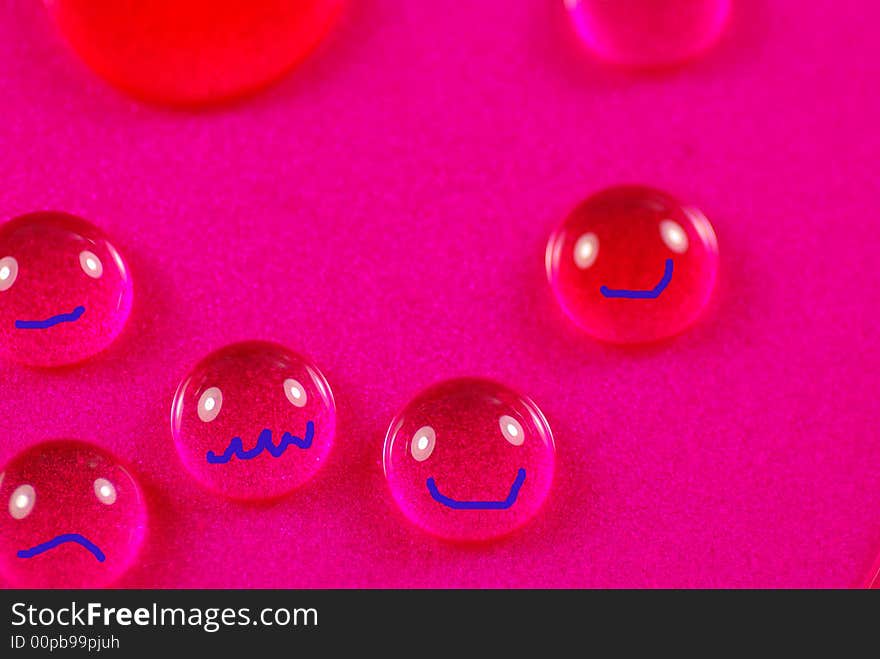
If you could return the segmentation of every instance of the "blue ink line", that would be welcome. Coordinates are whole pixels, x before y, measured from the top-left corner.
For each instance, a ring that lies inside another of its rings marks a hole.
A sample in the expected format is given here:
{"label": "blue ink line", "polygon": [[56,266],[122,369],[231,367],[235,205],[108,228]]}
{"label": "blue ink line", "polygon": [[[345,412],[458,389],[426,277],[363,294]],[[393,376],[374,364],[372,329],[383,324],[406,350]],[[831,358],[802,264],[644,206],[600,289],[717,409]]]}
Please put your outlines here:
{"label": "blue ink line", "polygon": [[19,550],[16,555],[20,558],[31,558],[65,543],[70,542],[77,543],[92,553],[99,562],[105,562],[105,555],[96,545],[80,534],[76,533],[59,535],[53,539],[26,550]]}
{"label": "blue ink line", "polygon": [[277,448],[272,441],[272,433],[270,429],[265,429],[260,433],[255,447],[249,450],[244,450],[242,441],[240,437],[233,437],[224,453],[218,456],[212,451],[208,451],[206,458],[208,463],[215,464],[227,464],[235,455],[240,460],[248,460],[256,457],[264,451],[268,451],[275,458],[280,457],[291,444],[303,449],[311,448],[315,430],[313,421],[308,421],[306,425],[306,431],[304,439],[297,437],[285,432]]}
{"label": "blue ink line", "polygon": [[524,482],[526,477],[526,473],[524,468],[520,468],[507,498],[502,501],[457,501],[441,494],[438,489],[433,477],[427,478],[427,487],[432,497],[441,504],[454,509],[465,510],[504,510],[509,508],[513,505]]}
{"label": "blue ink line", "polygon": [[671,280],[673,272],[673,259],[666,259],[664,274],[657,286],[650,290],[610,289],[603,285],[600,289],[601,294],[606,297],[611,298],[644,299],[656,299],[666,288]]}
{"label": "blue ink line", "polygon": [[63,322],[73,322],[79,319],[85,311],[85,307],[79,305],[70,313],[53,316],[45,320],[16,320],[14,324],[17,329],[46,329]]}

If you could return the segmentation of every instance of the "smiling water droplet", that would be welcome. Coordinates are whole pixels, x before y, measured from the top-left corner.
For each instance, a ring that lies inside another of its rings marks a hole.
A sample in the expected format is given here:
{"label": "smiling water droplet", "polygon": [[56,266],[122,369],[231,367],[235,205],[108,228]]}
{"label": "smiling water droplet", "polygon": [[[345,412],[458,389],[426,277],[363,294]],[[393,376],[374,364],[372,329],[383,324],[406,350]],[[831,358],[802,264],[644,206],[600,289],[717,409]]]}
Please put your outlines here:
{"label": "smiling water droplet", "polygon": [[666,193],[643,186],[618,186],[601,191],[581,203],[550,236],[546,253],[547,275],[554,294],[561,307],[576,324],[597,338],[611,342],[628,343],[652,341],[676,334],[695,321],[709,301],[717,277],[718,251],[714,230],[708,220],[696,209],[685,206]]}
{"label": "smiling water droplet", "polygon": [[485,540],[505,535],[522,526],[538,512],[547,496],[552,482],[555,463],[555,449],[550,429],[543,415],[533,402],[499,383],[479,378],[462,378],[439,383],[418,394],[393,420],[386,437],[384,451],[384,469],[394,500],[411,521],[428,532],[447,539],[464,541]]}
{"label": "smiling water droplet", "polygon": [[8,359],[29,365],[49,367],[75,363],[96,354],[113,342],[122,331],[129,317],[133,298],[131,274],[121,255],[98,228],[80,218],[60,212],[40,212],[19,217],[0,226],[0,352]]}

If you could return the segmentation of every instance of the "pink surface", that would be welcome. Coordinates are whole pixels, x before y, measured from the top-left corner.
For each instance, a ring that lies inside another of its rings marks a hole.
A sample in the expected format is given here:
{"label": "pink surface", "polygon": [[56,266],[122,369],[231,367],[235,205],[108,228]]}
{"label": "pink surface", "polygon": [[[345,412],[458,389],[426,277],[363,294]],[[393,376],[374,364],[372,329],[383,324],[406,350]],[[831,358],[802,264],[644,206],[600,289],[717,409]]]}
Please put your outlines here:
{"label": "pink surface", "polygon": [[[5,217],[49,206],[80,214],[104,227],[131,263],[136,301],[128,329],[104,355],[79,367],[53,373],[0,365],[0,461],[47,437],[71,436],[94,441],[133,463],[150,499],[151,524],[143,555],[120,586],[849,586],[863,584],[880,545],[880,469],[876,392],[880,361],[877,173],[880,53],[876,32],[880,9],[875,2],[739,1],[729,30],[713,52],[687,68],[663,74],[629,75],[597,65],[572,35],[560,2],[366,0],[349,5],[327,41],[291,77],[248,101],[200,113],[165,110],[130,100],[90,73],[61,43],[38,0],[2,0],[0,8],[0,86],[4,94],[0,157],[0,214]],[[418,530],[395,508],[380,464],[385,430],[394,413],[429,382],[464,373],[493,377],[532,397],[548,417],[557,442],[557,475],[548,503],[533,522],[505,540],[478,548],[449,545]],[[598,344],[574,328],[554,303],[542,267],[548,233],[582,197],[608,184],[630,181],[653,184],[704,209],[718,233],[722,271],[712,308],[698,325],[674,340],[650,348],[624,349]],[[210,350],[246,337],[276,340],[313,357],[332,385],[338,406],[338,437],[327,464],[308,486],[271,505],[232,504],[199,488],[177,459],[168,425],[176,383]]]}

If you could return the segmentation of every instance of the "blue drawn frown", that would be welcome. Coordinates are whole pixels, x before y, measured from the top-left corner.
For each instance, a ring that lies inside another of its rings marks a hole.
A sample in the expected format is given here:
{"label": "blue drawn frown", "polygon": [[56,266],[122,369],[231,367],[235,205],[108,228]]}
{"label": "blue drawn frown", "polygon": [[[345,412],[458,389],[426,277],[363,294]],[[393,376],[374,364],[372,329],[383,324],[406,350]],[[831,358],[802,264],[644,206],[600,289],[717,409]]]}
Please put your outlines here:
{"label": "blue drawn frown", "polygon": [[16,320],[14,324],[17,329],[47,329],[61,323],[70,322],[75,322],[85,313],[85,306],[79,306],[69,313],[59,314],[48,318],[44,320]]}
{"label": "blue drawn frown", "polygon": [[273,457],[278,458],[285,452],[290,445],[294,445],[301,449],[308,449],[312,446],[315,430],[313,421],[308,421],[304,438],[296,437],[285,431],[277,447],[272,440],[272,430],[263,428],[253,449],[244,450],[242,441],[240,437],[234,437],[224,452],[220,456],[209,450],[206,456],[207,462],[213,464],[227,464],[234,456],[241,460],[247,460],[257,457],[265,450]]}
{"label": "blue drawn frown", "polygon": [[29,549],[23,550],[19,550],[16,555],[20,558],[31,558],[57,547],[65,543],[74,543],[80,545],[93,554],[96,559],[100,562],[105,562],[105,554],[93,543],[82,535],[77,533],[60,534],[49,541],[37,545]]}
{"label": "blue drawn frown", "polygon": [[427,487],[433,499],[442,504],[453,509],[466,510],[505,510],[510,508],[515,502],[519,492],[526,478],[526,472],[524,468],[520,468],[508,495],[503,501],[458,501],[448,497],[440,493],[432,476],[427,479]]}
{"label": "blue drawn frown", "polygon": [[673,259],[666,259],[664,273],[659,283],[653,289],[647,290],[617,289],[611,289],[604,285],[599,288],[602,295],[608,298],[647,299],[656,299],[666,288],[672,279],[673,271]]}

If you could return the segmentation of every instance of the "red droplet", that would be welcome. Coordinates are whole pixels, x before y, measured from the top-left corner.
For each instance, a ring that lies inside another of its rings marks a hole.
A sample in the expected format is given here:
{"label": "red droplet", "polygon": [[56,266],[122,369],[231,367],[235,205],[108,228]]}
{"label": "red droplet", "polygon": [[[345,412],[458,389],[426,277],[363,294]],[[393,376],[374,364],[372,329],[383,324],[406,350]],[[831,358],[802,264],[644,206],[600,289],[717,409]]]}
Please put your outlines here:
{"label": "red droplet", "polygon": [[621,343],[646,342],[674,335],[693,323],[709,301],[716,279],[718,267],[717,241],[711,224],[697,209],[684,206],[668,194],[644,186],[617,186],[597,193],[579,205],[550,236],[546,254],[547,273],[553,291],[561,307],[576,324],[599,339]]}
{"label": "red droplet", "polygon": [[89,0],[46,0],[47,6],[65,37],[88,65],[113,84],[138,96],[173,104],[195,104],[233,97],[259,88],[277,79],[314,48],[332,25],[342,6],[342,0],[115,0],[108,2]]}

